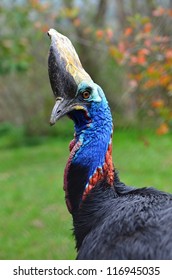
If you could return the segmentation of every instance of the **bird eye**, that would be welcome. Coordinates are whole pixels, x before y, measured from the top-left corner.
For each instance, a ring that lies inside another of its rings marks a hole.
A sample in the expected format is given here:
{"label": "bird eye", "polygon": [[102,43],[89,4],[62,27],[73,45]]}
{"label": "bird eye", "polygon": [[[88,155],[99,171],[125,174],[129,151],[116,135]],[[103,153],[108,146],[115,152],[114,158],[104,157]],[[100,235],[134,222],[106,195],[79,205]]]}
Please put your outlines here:
{"label": "bird eye", "polygon": [[82,93],[82,97],[85,99],[88,99],[90,96],[90,92],[89,91],[85,91]]}

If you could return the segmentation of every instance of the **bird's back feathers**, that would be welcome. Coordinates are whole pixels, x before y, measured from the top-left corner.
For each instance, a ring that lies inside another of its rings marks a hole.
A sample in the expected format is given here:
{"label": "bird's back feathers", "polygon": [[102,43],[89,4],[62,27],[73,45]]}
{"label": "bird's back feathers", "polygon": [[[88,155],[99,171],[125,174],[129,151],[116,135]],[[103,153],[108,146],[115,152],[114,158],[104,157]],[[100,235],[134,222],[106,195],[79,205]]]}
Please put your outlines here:
{"label": "bird's back feathers", "polygon": [[172,259],[172,237],[171,233],[172,225],[172,195],[162,192],[152,188],[147,188],[137,189],[126,186],[116,178],[114,189],[108,186],[107,182],[99,182],[82,204],[80,209],[74,217],[74,230],[78,252],[77,259]]}

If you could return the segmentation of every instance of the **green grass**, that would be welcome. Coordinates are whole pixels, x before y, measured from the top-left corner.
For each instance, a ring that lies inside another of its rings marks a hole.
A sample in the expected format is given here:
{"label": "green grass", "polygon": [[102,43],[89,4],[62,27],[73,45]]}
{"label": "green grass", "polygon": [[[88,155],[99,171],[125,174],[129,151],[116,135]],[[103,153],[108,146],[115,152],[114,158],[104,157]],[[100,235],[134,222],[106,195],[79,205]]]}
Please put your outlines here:
{"label": "green grass", "polygon": [[[57,138],[48,139],[40,145],[27,147],[25,146],[8,149],[2,149],[1,138],[0,139],[0,212],[0,259],[71,259],[75,258],[75,246],[72,234],[72,219],[66,208],[64,200],[63,185],[63,172],[68,156],[68,144],[70,140],[68,138],[62,139],[58,137]],[[139,187],[153,185],[160,189],[167,191],[172,192],[172,135],[167,135],[159,137],[152,133],[140,133],[135,130],[117,130],[114,139],[114,162],[116,167],[120,172],[121,180],[131,185],[135,185]]]}
{"label": "green grass", "polygon": [[118,169],[120,173],[120,177],[126,184],[140,187],[149,186],[153,186],[157,188],[168,192],[172,192],[172,134],[162,136],[158,136],[153,132],[132,130],[130,131],[124,130],[120,130],[115,132],[114,139],[114,154],[113,160],[117,169]]}

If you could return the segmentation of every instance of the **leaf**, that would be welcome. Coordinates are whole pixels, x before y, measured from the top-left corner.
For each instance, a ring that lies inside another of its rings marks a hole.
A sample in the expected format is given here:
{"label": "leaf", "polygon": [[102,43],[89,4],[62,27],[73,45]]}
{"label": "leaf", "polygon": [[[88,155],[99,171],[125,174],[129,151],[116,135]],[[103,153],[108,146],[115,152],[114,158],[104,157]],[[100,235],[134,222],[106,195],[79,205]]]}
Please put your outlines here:
{"label": "leaf", "polygon": [[48,29],[49,31],[49,26],[47,24],[43,24],[41,28],[41,30],[43,33],[47,33]]}
{"label": "leaf", "polygon": [[78,18],[76,18],[73,20],[73,24],[75,27],[79,27],[81,25],[81,21],[80,18],[76,17]]}
{"label": "leaf", "polygon": [[133,29],[131,27],[127,27],[124,32],[124,34],[127,38],[129,36],[133,33]]}
{"label": "leaf", "polygon": [[121,53],[125,53],[126,47],[125,48],[125,43],[121,41],[120,43],[119,41],[118,48]]}
{"label": "leaf", "polygon": [[152,64],[148,66],[145,72],[145,77],[148,77],[150,79],[154,79],[152,80],[159,79],[164,71],[164,68],[160,66],[155,63],[156,64]]}
{"label": "leaf", "polygon": [[166,123],[162,123],[156,131],[157,135],[163,135],[168,133],[169,131],[169,127]]}
{"label": "leaf", "polygon": [[165,74],[164,75],[160,77],[160,85],[165,86],[166,86],[170,83],[171,79],[171,75]]}
{"label": "leaf", "polygon": [[152,31],[153,25],[149,22],[145,24],[143,30],[145,33],[150,33]]}
{"label": "leaf", "polygon": [[6,39],[1,42],[1,43],[3,47],[7,49],[11,49],[13,47],[13,43],[11,39]]}
{"label": "leaf", "polygon": [[132,80],[129,81],[129,85],[132,90],[134,90],[138,87],[138,83],[137,80],[132,79]]}
{"label": "leaf", "polygon": [[155,36],[154,38],[154,42],[159,43],[168,43],[170,40],[169,36]]}
{"label": "leaf", "polygon": [[113,37],[113,30],[111,28],[107,28],[106,31],[106,36],[108,41],[111,41]]}
{"label": "leaf", "polygon": [[152,40],[148,38],[144,41],[144,46],[147,46],[145,47],[150,48],[152,45]]}
{"label": "leaf", "polygon": [[164,106],[164,101],[162,99],[159,99],[152,101],[151,106],[154,108],[163,108]]}
{"label": "leaf", "polygon": [[146,56],[144,55],[138,55],[137,59],[137,63],[140,65],[142,65],[142,66],[146,64],[147,60],[146,61]]}
{"label": "leaf", "polygon": [[167,51],[166,49],[165,56],[167,59],[171,59],[172,57],[172,49],[168,49]]}
{"label": "leaf", "polygon": [[161,6],[157,8],[158,9],[153,10],[152,15],[155,17],[159,17],[165,14],[166,10],[162,7]]}
{"label": "leaf", "polygon": [[150,54],[150,50],[147,49],[147,48],[143,48],[138,51],[138,55],[149,55]]}
{"label": "leaf", "polygon": [[172,82],[168,85],[167,90],[170,92],[172,92]]}
{"label": "leaf", "polygon": [[149,79],[149,80],[143,83],[143,89],[145,90],[157,87],[159,83],[157,80],[155,80]]}
{"label": "leaf", "polygon": [[117,47],[113,46],[110,46],[109,49],[110,56],[116,59],[120,62],[123,58],[123,54],[119,51]]}
{"label": "leaf", "polygon": [[102,38],[103,40],[104,35],[104,31],[102,29],[98,29],[96,32],[96,35],[97,39],[101,40]]}
{"label": "leaf", "polygon": [[130,55],[130,61],[131,65],[136,64],[137,64],[137,60],[138,62],[137,57],[137,56],[132,55],[131,57]]}
{"label": "leaf", "polygon": [[168,9],[167,13],[171,18],[172,16],[172,9]]}

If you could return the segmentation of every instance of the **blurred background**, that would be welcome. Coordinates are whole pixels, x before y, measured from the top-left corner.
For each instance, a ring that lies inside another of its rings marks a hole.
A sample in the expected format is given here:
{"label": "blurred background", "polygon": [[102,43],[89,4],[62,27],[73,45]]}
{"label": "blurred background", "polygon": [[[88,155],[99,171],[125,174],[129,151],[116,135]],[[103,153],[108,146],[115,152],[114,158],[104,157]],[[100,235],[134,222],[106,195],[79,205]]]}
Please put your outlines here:
{"label": "blurred background", "polygon": [[66,208],[63,190],[63,172],[69,154],[68,146],[73,134],[73,124],[66,118],[62,119],[55,127],[49,128],[49,117],[55,101],[50,87],[47,68],[47,60],[50,41],[46,34],[49,28],[54,28],[71,39],[81,59],[83,66],[97,84],[103,88],[109,101],[114,118],[115,129],[114,140],[114,163],[120,174],[121,180],[128,184],[140,187],[153,185],[157,188],[172,192],[172,151],[171,147],[172,133],[172,0],[88,0],[84,1],[76,0],[47,1],[35,0],[1,0],[0,7],[0,165],[0,259],[75,259],[75,246],[72,234],[72,219]]}

